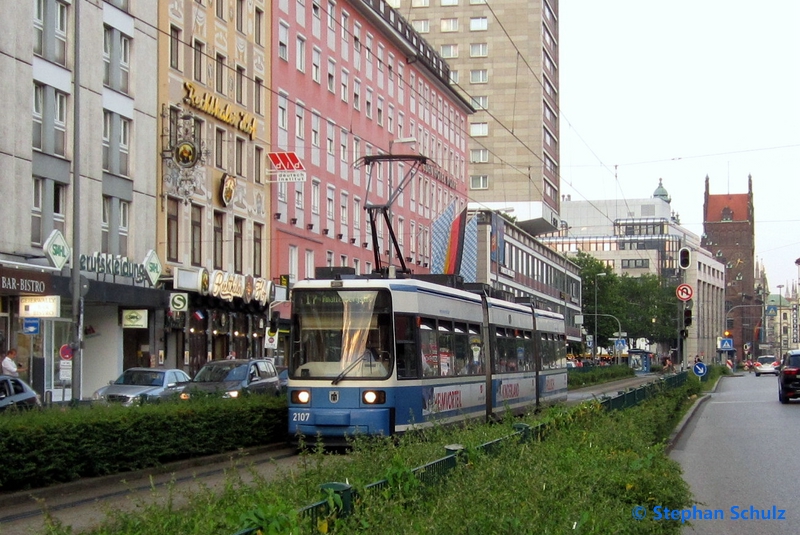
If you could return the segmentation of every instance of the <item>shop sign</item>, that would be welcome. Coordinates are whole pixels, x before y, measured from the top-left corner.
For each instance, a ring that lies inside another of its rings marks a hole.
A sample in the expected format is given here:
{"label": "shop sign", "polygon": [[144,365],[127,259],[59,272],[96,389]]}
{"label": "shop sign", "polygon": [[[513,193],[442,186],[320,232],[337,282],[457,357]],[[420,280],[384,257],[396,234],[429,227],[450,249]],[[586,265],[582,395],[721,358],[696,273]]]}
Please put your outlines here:
{"label": "shop sign", "polygon": [[61,306],[60,296],[56,295],[50,296],[20,296],[19,301],[19,316],[24,318],[27,317],[35,317],[39,318],[50,317],[59,317]]}
{"label": "shop sign", "polygon": [[223,203],[226,207],[230,205],[233,200],[237,185],[237,182],[235,177],[226,173],[222,175],[221,184],[221,198]]}
{"label": "shop sign", "polygon": [[186,105],[203,112],[249,135],[251,140],[255,137],[256,129],[256,122],[254,116],[243,111],[236,112],[232,109],[230,104],[222,104],[219,97],[211,93],[200,91],[192,82],[185,82],[184,87],[186,94],[183,100]]}
{"label": "shop sign", "polygon": [[105,274],[132,278],[137,283],[148,281],[153,287],[157,284],[162,268],[160,261],[155,251],[150,250],[142,263],[137,263],[126,257],[105,253],[96,252],[91,255],[81,254],[80,259],[80,270],[100,274]]}
{"label": "shop sign", "polygon": [[259,302],[263,307],[269,300],[272,282],[263,278],[246,277],[242,275],[230,273],[219,270],[216,270],[211,273],[208,293],[213,296],[224,300],[231,301],[235,298],[240,298],[246,301],[254,300]]}
{"label": "shop sign", "polygon": [[30,294],[43,295],[52,292],[51,277],[48,273],[28,271],[0,267],[0,295],[11,295]]}
{"label": "shop sign", "polygon": [[128,310],[123,310],[122,315],[122,328],[148,328],[148,309],[130,309]]}
{"label": "shop sign", "polygon": [[58,229],[54,229],[43,245],[43,248],[52,265],[60,270],[67,262],[71,254],[71,250],[66,240],[63,235]]}

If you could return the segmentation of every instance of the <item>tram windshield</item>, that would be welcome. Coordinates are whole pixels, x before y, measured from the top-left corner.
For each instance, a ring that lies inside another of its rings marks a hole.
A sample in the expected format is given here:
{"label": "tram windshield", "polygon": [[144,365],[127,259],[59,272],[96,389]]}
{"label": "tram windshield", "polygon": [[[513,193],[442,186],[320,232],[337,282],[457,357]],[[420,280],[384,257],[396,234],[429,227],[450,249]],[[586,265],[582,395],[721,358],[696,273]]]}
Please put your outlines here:
{"label": "tram windshield", "polygon": [[392,350],[391,305],[390,294],[384,290],[348,290],[332,288],[333,289],[295,290],[293,296],[292,349],[289,364],[290,376],[294,378],[311,379],[328,379],[337,383],[343,380],[360,379],[381,379],[390,377],[393,367]]}

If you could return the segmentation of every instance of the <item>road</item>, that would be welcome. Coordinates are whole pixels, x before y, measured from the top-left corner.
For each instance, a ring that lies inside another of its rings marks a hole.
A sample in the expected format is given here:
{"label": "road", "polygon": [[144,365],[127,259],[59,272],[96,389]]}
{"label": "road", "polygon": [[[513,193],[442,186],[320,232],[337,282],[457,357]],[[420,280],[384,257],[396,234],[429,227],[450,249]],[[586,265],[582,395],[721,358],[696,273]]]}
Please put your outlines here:
{"label": "road", "polygon": [[[141,503],[165,502],[168,493],[177,508],[185,502],[184,495],[199,489],[201,485],[207,488],[219,488],[226,483],[226,472],[236,468],[243,481],[251,480],[254,473],[264,477],[280,477],[292,469],[297,459],[292,449],[278,445],[247,450],[238,454],[227,454],[181,463],[175,463],[158,470],[144,470],[132,473],[81,480],[77,482],[24,492],[0,494],[0,535],[41,535],[45,521],[43,511],[47,510],[51,517],[72,528],[74,533],[81,533],[101,524],[110,510],[129,511],[139,508]],[[638,376],[619,381],[570,391],[568,398],[569,404],[620,392],[654,380],[656,376]]]}
{"label": "road", "polygon": [[[777,382],[773,376],[756,377],[751,373],[722,379],[713,394],[699,406],[672,449],[669,455],[683,467],[685,481],[690,485],[699,509],[722,510],[725,519],[698,520],[684,530],[684,535],[776,535],[797,533],[800,511],[794,502],[797,498],[797,439],[800,426],[800,403],[780,404],[777,397]],[[751,508],[772,515],[774,510],[785,510],[786,520],[758,520],[734,519],[733,507],[746,510],[749,517]]]}

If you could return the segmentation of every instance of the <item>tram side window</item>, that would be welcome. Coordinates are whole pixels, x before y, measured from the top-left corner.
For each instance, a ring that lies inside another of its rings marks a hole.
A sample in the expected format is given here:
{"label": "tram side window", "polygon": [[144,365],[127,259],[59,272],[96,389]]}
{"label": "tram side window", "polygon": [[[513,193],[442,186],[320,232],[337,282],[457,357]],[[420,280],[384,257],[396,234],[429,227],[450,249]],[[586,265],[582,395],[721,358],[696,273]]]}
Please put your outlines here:
{"label": "tram side window", "polygon": [[471,362],[469,366],[466,374],[470,375],[477,374],[485,374],[486,356],[487,351],[485,350],[483,341],[481,337],[481,327],[478,325],[470,325],[468,330],[469,348]]}
{"label": "tram side window", "polygon": [[422,319],[420,323],[420,340],[422,356],[422,368],[424,377],[440,375],[438,339],[438,334],[436,330],[436,324],[435,320],[427,319]]}
{"label": "tram side window", "polygon": [[469,366],[472,360],[472,353],[469,346],[469,341],[467,333],[467,326],[464,324],[455,323],[453,338],[454,344],[454,352],[453,373],[457,375],[466,375],[470,374]]}
{"label": "tram side window", "polygon": [[526,331],[526,332],[520,334],[516,337],[517,355],[517,367],[519,371],[535,371],[533,348],[531,333]]}
{"label": "tram side window", "polygon": [[440,375],[444,376],[453,375],[454,357],[454,339],[452,329],[452,324],[449,322],[440,321],[438,327],[438,339],[439,355]]}
{"label": "tram side window", "polygon": [[416,348],[413,330],[414,318],[407,316],[397,316],[395,319],[395,334],[398,377],[413,378],[418,377],[418,372],[419,368]]}
{"label": "tram side window", "polygon": [[495,372],[500,373],[511,371],[515,371],[512,361],[516,362],[514,338],[509,338],[506,328],[497,328],[495,337],[497,350],[494,355],[493,367]]}
{"label": "tram side window", "polygon": [[556,362],[556,356],[557,348],[556,346],[558,342],[552,333],[541,333],[541,346],[542,364],[543,368],[548,367]]}

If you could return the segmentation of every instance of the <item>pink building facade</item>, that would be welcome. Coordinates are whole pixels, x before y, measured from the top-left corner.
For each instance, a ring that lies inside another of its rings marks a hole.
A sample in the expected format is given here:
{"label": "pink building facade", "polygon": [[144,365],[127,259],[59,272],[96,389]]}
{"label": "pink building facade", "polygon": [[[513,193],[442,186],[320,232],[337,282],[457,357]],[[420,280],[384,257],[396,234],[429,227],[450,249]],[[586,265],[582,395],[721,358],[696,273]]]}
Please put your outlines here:
{"label": "pink building facade", "polygon": [[[403,18],[383,1],[280,0],[272,3],[272,61],[271,94],[273,115],[270,152],[294,152],[305,168],[305,181],[283,182],[278,174],[267,176],[271,190],[271,274],[288,275],[290,282],[314,277],[316,267],[349,267],[357,274],[368,274],[375,268],[373,238],[365,205],[383,205],[396,196],[388,211],[404,260],[413,273],[428,273],[431,262],[431,223],[454,201],[458,210],[466,205],[468,171],[467,144],[467,115],[474,111],[449,85],[449,67]],[[362,164],[364,155],[401,154],[425,155],[432,163],[410,177],[411,161],[383,162],[367,167]],[[379,220],[376,230],[383,265],[400,265],[396,256],[390,252],[389,229]],[[285,319],[288,309],[280,311]]]}

